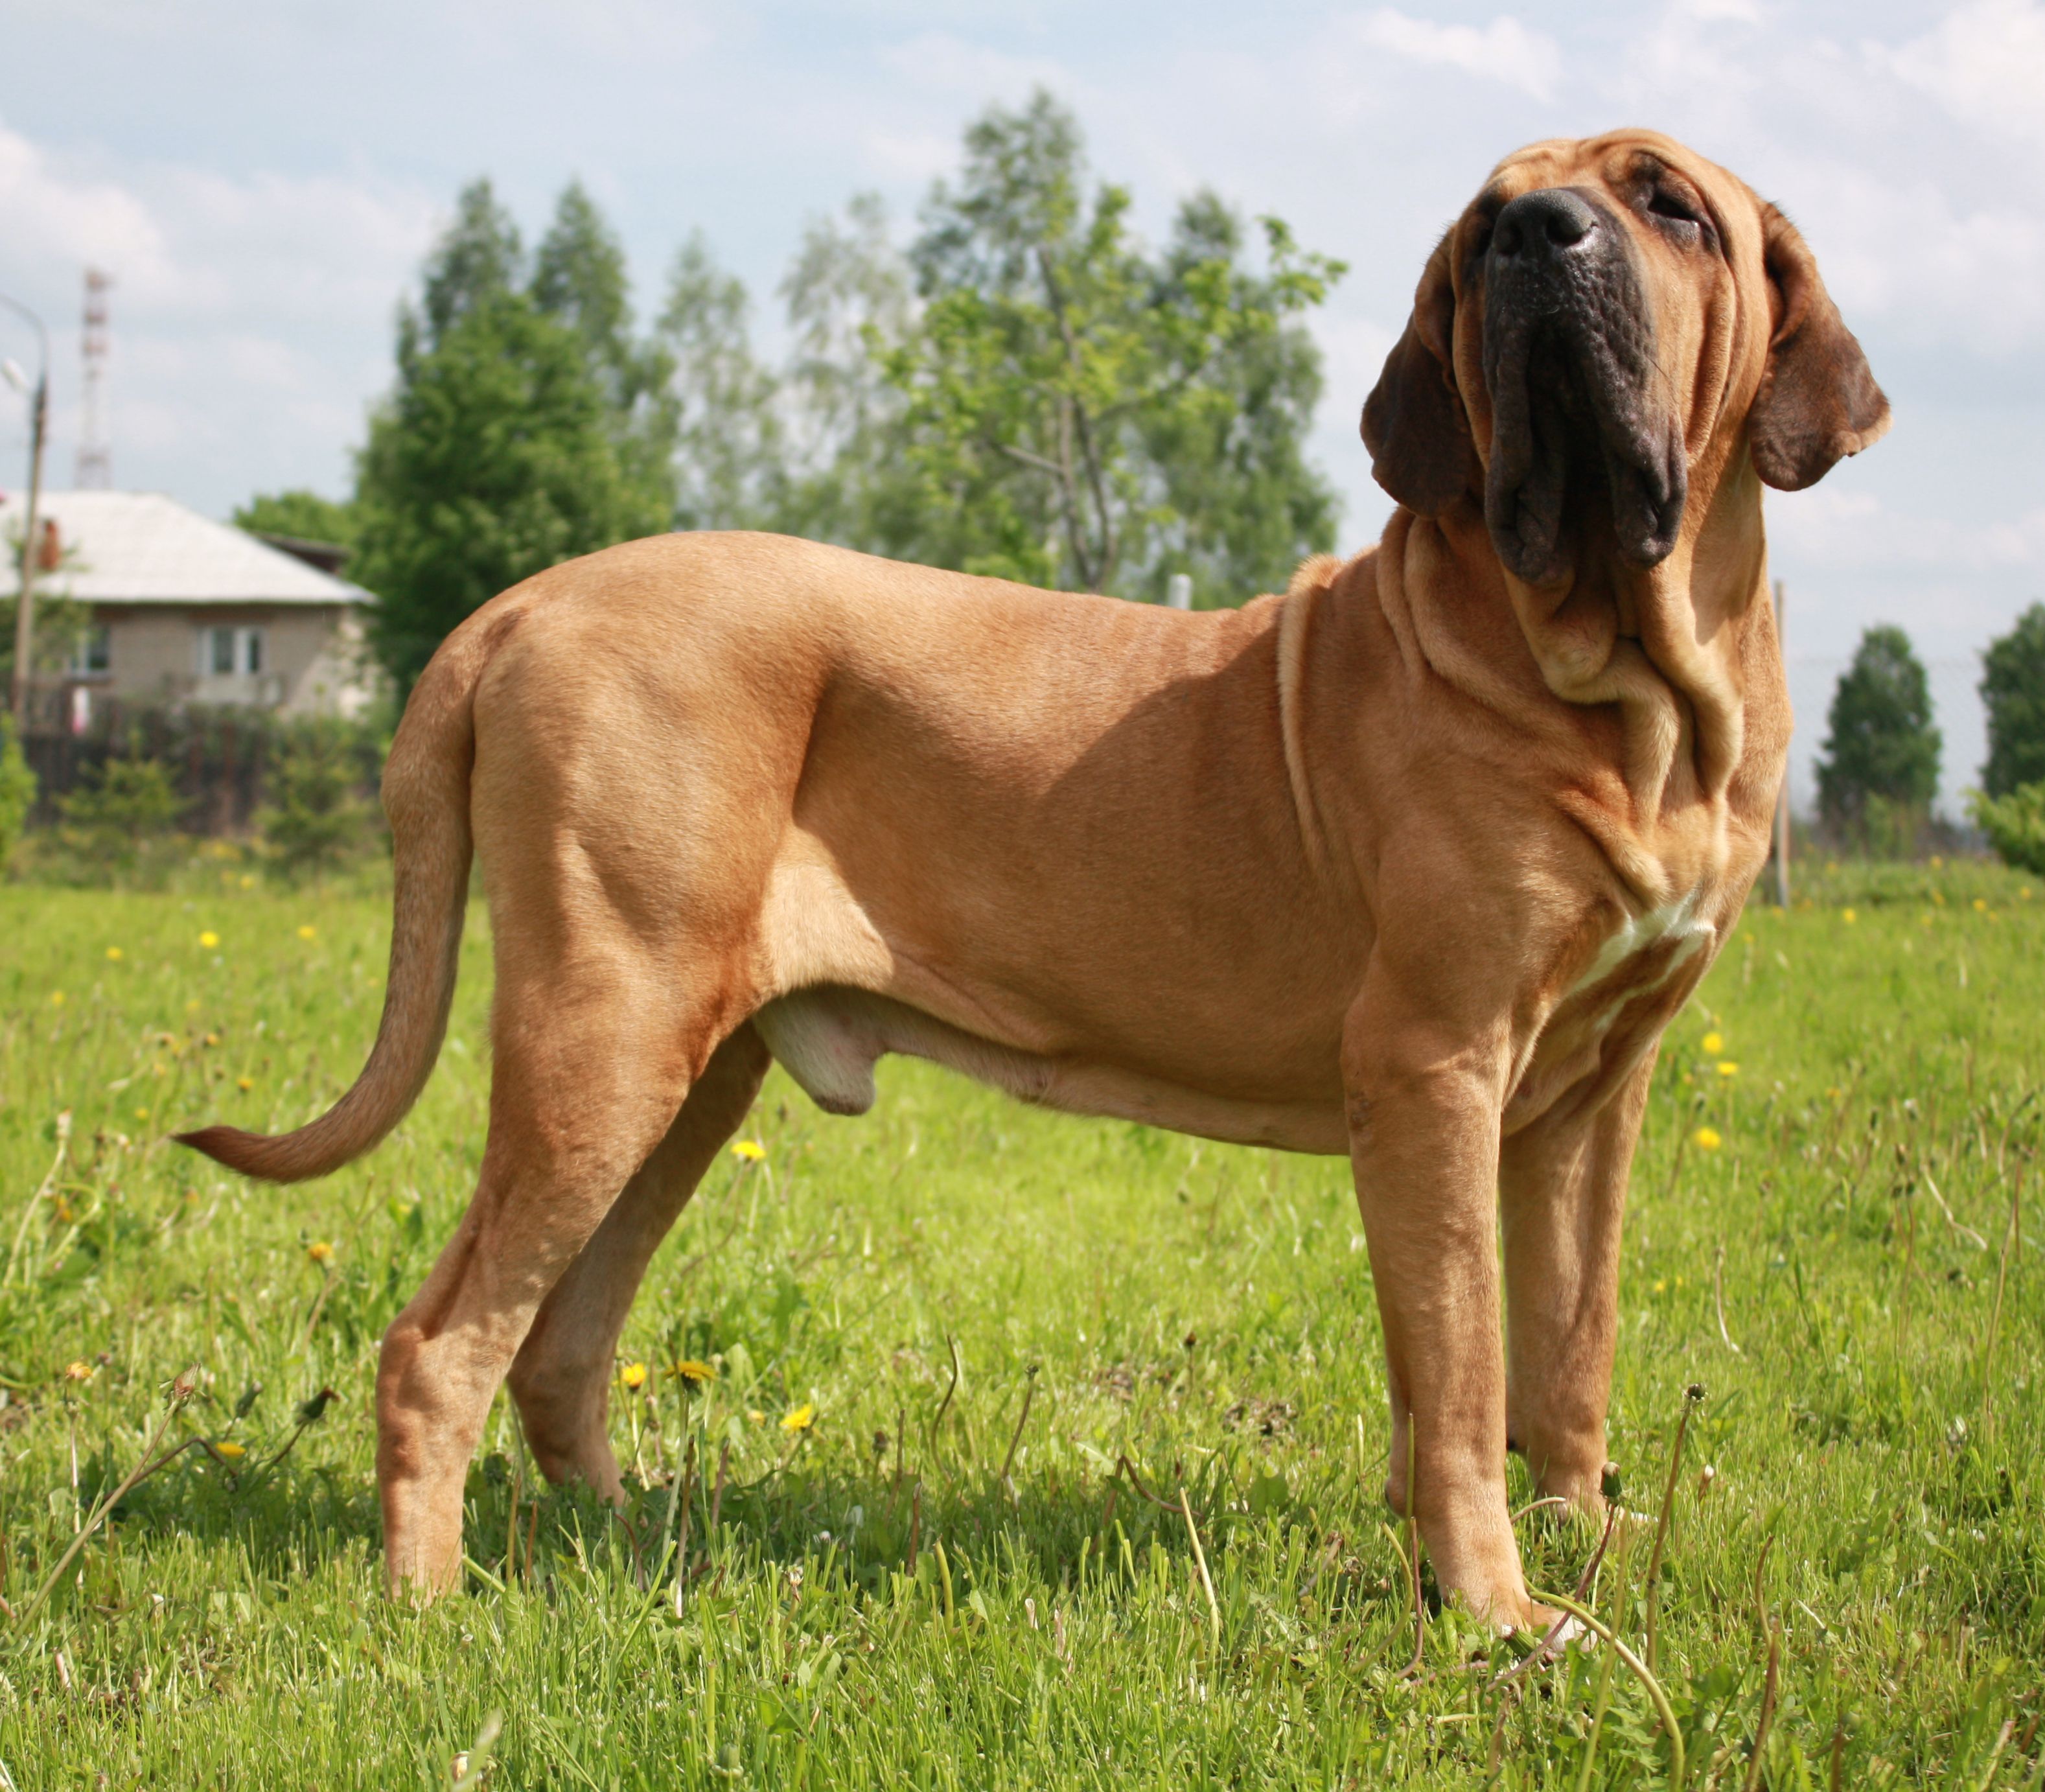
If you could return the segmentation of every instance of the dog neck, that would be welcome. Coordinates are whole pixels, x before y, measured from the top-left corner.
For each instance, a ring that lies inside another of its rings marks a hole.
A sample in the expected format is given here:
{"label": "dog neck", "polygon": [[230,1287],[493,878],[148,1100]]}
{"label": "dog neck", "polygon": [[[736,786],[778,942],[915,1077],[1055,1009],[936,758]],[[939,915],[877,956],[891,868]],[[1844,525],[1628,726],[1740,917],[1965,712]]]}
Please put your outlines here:
{"label": "dog neck", "polygon": [[[1514,578],[1500,565],[1477,502],[1465,499],[1433,519],[1398,510],[1381,545],[1380,593],[1409,619],[1403,630],[1438,675],[1508,718],[1527,738],[1550,734],[1538,714],[1544,696],[1580,709],[1604,709],[1618,722],[1592,777],[1558,793],[1558,800],[1596,838],[1641,900],[1658,904],[1724,873],[1734,854],[1728,830],[1751,834],[1756,802],[1770,803],[1785,740],[1773,615],[1767,599],[1760,484],[1743,453],[1708,485],[1673,552],[1651,569],[1628,565],[1615,553],[1585,553],[1563,580],[1536,588]],[[1770,681],[1758,738],[1749,725],[1749,685],[1757,673]],[[1572,760],[1581,766],[1583,736],[1566,726]]]}

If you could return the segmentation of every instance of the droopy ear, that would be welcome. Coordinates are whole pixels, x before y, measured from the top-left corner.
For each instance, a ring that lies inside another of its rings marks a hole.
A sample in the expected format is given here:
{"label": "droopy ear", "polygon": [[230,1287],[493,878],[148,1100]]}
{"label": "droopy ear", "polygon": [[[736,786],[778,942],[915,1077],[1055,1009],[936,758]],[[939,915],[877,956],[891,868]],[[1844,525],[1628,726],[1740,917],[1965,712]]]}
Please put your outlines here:
{"label": "droopy ear", "polygon": [[1763,210],[1765,266],[1774,295],[1774,322],[1767,363],[1749,418],[1750,449],[1755,469],[1767,485],[1789,491],[1815,484],[1840,458],[1858,453],[1885,434],[1890,422],[1889,403],[1876,383],[1860,345],[1826,291],[1811,252],[1794,226],[1772,205]]}
{"label": "droopy ear", "polygon": [[1373,476],[1394,500],[1422,515],[1438,515],[1465,493],[1481,476],[1465,412],[1452,376],[1454,297],[1450,272],[1449,238],[1446,237],[1431,256],[1416,291],[1414,308],[1406,329],[1388,356],[1379,380],[1365,403],[1361,421],[1361,437],[1373,455]]}

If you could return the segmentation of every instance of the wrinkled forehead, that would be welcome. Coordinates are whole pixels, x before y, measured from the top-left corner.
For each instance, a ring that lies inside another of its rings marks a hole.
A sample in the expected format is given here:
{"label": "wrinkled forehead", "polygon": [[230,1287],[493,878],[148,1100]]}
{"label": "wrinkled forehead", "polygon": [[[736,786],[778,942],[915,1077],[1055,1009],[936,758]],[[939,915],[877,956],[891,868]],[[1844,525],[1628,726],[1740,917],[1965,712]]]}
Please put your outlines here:
{"label": "wrinkled forehead", "polygon": [[1660,177],[1685,186],[1716,216],[1722,229],[1758,217],[1759,202],[1742,180],[1671,137],[1650,130],[1629,129],[1585,138],[1550,139],[1529,145],[1503,159],[1495,168],[1474,203],[1494,206],[1539,188],[1568,186],[1600,188],[1622,198]]}

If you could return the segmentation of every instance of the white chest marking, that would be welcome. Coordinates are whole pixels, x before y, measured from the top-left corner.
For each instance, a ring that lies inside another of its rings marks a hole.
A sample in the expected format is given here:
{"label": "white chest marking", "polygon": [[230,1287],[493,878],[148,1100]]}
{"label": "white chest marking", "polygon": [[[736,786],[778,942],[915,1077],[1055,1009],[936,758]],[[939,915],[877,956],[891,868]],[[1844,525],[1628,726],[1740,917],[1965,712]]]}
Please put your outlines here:
{"label": "white chest marking", "polygon": [[1716,926],[1696,916],[1701,892],[1693,891],[1677,903],[1666,904],[1629,918],[1606,942],[1589,968],[1570,988],[1565,1000],[1597,988],[1639,955],[1672,942],[1675,948],[1650,983],[1622,982],[1594,1023],[1601,1029],[1610,1025],[1631,1000],[1664,988],[1716,935]]}

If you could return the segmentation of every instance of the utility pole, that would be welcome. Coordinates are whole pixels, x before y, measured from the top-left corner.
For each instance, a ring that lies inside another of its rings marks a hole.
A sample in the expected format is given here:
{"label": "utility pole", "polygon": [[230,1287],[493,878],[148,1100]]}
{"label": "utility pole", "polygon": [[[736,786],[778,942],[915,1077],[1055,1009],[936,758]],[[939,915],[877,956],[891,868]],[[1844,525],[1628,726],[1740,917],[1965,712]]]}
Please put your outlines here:
{"label": "utility pole", "polygon": [[[1791,902],[1789,864],[1791,843],[1791,827],[1789,765],[1785,764],[1782,784],[1778,794],[1774,827],[1774,852],[1775,892],[1777,905],[1786,911]],[[1773,583],[1773,599],[1779,655],[1783,658],[1786,684],[1785,586],[1779,579]]]}
{"label": "utility pole", "polygon": [[13,677],[12,705],[19,735],[25,738],[29,732],[33,636],[33,591],[35,575],[41,549],[39,512],[47,423],[48,360],[48,334],[40,318],[17,301],[0,294],[0,303],[26,319],[37,332],[40,355],[40,370],[31,401],[31,445],[29,494],[19,579]]}

